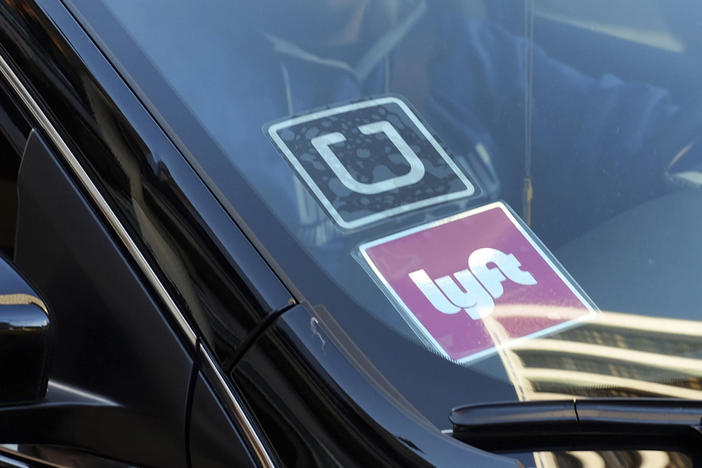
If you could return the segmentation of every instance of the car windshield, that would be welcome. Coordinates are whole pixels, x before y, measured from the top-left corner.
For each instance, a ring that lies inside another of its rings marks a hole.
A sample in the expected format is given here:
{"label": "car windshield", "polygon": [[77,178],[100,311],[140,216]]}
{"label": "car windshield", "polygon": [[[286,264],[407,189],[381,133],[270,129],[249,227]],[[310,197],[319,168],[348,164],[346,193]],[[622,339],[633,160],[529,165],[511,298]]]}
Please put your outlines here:
{"label": "car windshield", "polygon": [[[327,311],[396,388],[437,427],[445,427],[449,407],[487,400],[566,398],[576,396],[652,396],[702,399],[702,287],[702,175],[701,2],[688,0],[325,0],[230,2],[72,0],[67,3],[222,202],[239,215],[298,291],[318,311]],[[258,197],[243,197],[242,183]]]}

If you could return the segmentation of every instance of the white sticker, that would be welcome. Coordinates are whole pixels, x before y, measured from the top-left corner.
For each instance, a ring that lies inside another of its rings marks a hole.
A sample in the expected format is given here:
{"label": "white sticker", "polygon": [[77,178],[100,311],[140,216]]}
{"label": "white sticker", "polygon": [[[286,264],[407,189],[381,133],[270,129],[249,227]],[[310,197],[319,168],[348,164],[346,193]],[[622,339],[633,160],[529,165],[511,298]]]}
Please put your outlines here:
{"label": "white sticker", "polygon": [[271,125],[268,130],[270,137],[337,224],[344,229],[353,229],[402,213],[452,200],[473,196],[477,192],[474,185],[404,102],[394,97],[385,97],[346,105],[298,117]]}

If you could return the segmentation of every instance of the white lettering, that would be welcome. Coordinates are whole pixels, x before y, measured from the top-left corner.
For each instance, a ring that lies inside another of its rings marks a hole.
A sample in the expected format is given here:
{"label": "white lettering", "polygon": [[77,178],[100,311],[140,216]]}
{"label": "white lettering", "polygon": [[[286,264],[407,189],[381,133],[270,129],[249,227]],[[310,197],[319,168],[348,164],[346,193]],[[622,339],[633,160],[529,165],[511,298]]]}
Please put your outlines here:
{"label": "white lettering", "polygon": [[442,293],[436,285],[426,273],[423,269],[410,273],[409,275],[412,280],[437,310],[445,314],[454,314],[460,312],[461,308],[451,303]]}
{"label": "white lettering", "polygon": [[493,299],[477,280],[469,270],[461,270],[453,274],[460,285],[460,288],[450,276],[445,276],[436,280],[437,285],[450,301],[465,310],[471,318],[476,319],[486,316],[494,309],[494,303]]}
{"label": "white lettering", "polygon": [[[482,318],[490,314],[494,309],[494,300],[502,296],[504,292],[503,282],[508,279],[515,283],[528,286],[537,284],[536,280],[531,273],[521,269],[521,264],[513,254],[506,254],[496,249],[488,248],[482,248],[473,252],[468,259],[469,269],[460,270],[455,273],[432,280],[422,268],[409,274],[410,278],[435,308],[445,314],[455,314],[463,310],[474,320]],[[491,263],[495,267],[488,267]]]}
{"label": "white lettering", "polygon": [[[469,268],[478,279],[493,297],[498,298],[504,293],[502,282],[508,279],[518,284],[527,285],[533,285],[537,282],[530,273],[520,270],[521,264],[512,253],[508,255],[496,249],[490,248],[482,248],[473,252],[469,258]],[[492,263],[498,268],[489,268],[487,265]]]}

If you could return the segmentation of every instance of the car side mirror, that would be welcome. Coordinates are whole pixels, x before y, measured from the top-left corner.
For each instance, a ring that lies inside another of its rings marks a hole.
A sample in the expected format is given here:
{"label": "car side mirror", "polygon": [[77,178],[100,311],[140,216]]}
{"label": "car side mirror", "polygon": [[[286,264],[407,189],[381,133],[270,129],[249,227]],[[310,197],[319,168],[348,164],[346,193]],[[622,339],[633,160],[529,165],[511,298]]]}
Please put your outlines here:
{"label": "car side mirror", "polygon": [[37,401],[45,397],[48,378],[49,338],[50,320],[48,311],[44,303],[15,269],[11,263],[0,256],[0,405]]}

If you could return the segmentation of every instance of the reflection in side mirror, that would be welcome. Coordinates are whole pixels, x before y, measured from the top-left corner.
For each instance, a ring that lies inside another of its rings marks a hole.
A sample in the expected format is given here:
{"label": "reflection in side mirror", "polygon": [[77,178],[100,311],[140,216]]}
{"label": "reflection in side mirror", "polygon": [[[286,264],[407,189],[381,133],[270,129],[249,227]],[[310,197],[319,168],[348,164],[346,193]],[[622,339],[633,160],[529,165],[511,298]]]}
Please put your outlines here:
{"label": "reflection in side mirror", "polygon": [[49,315],[43,302],[7,260],[0,258],[0,405],[21,402],[29,402],[42,399],[45,395],[48,377]]}

